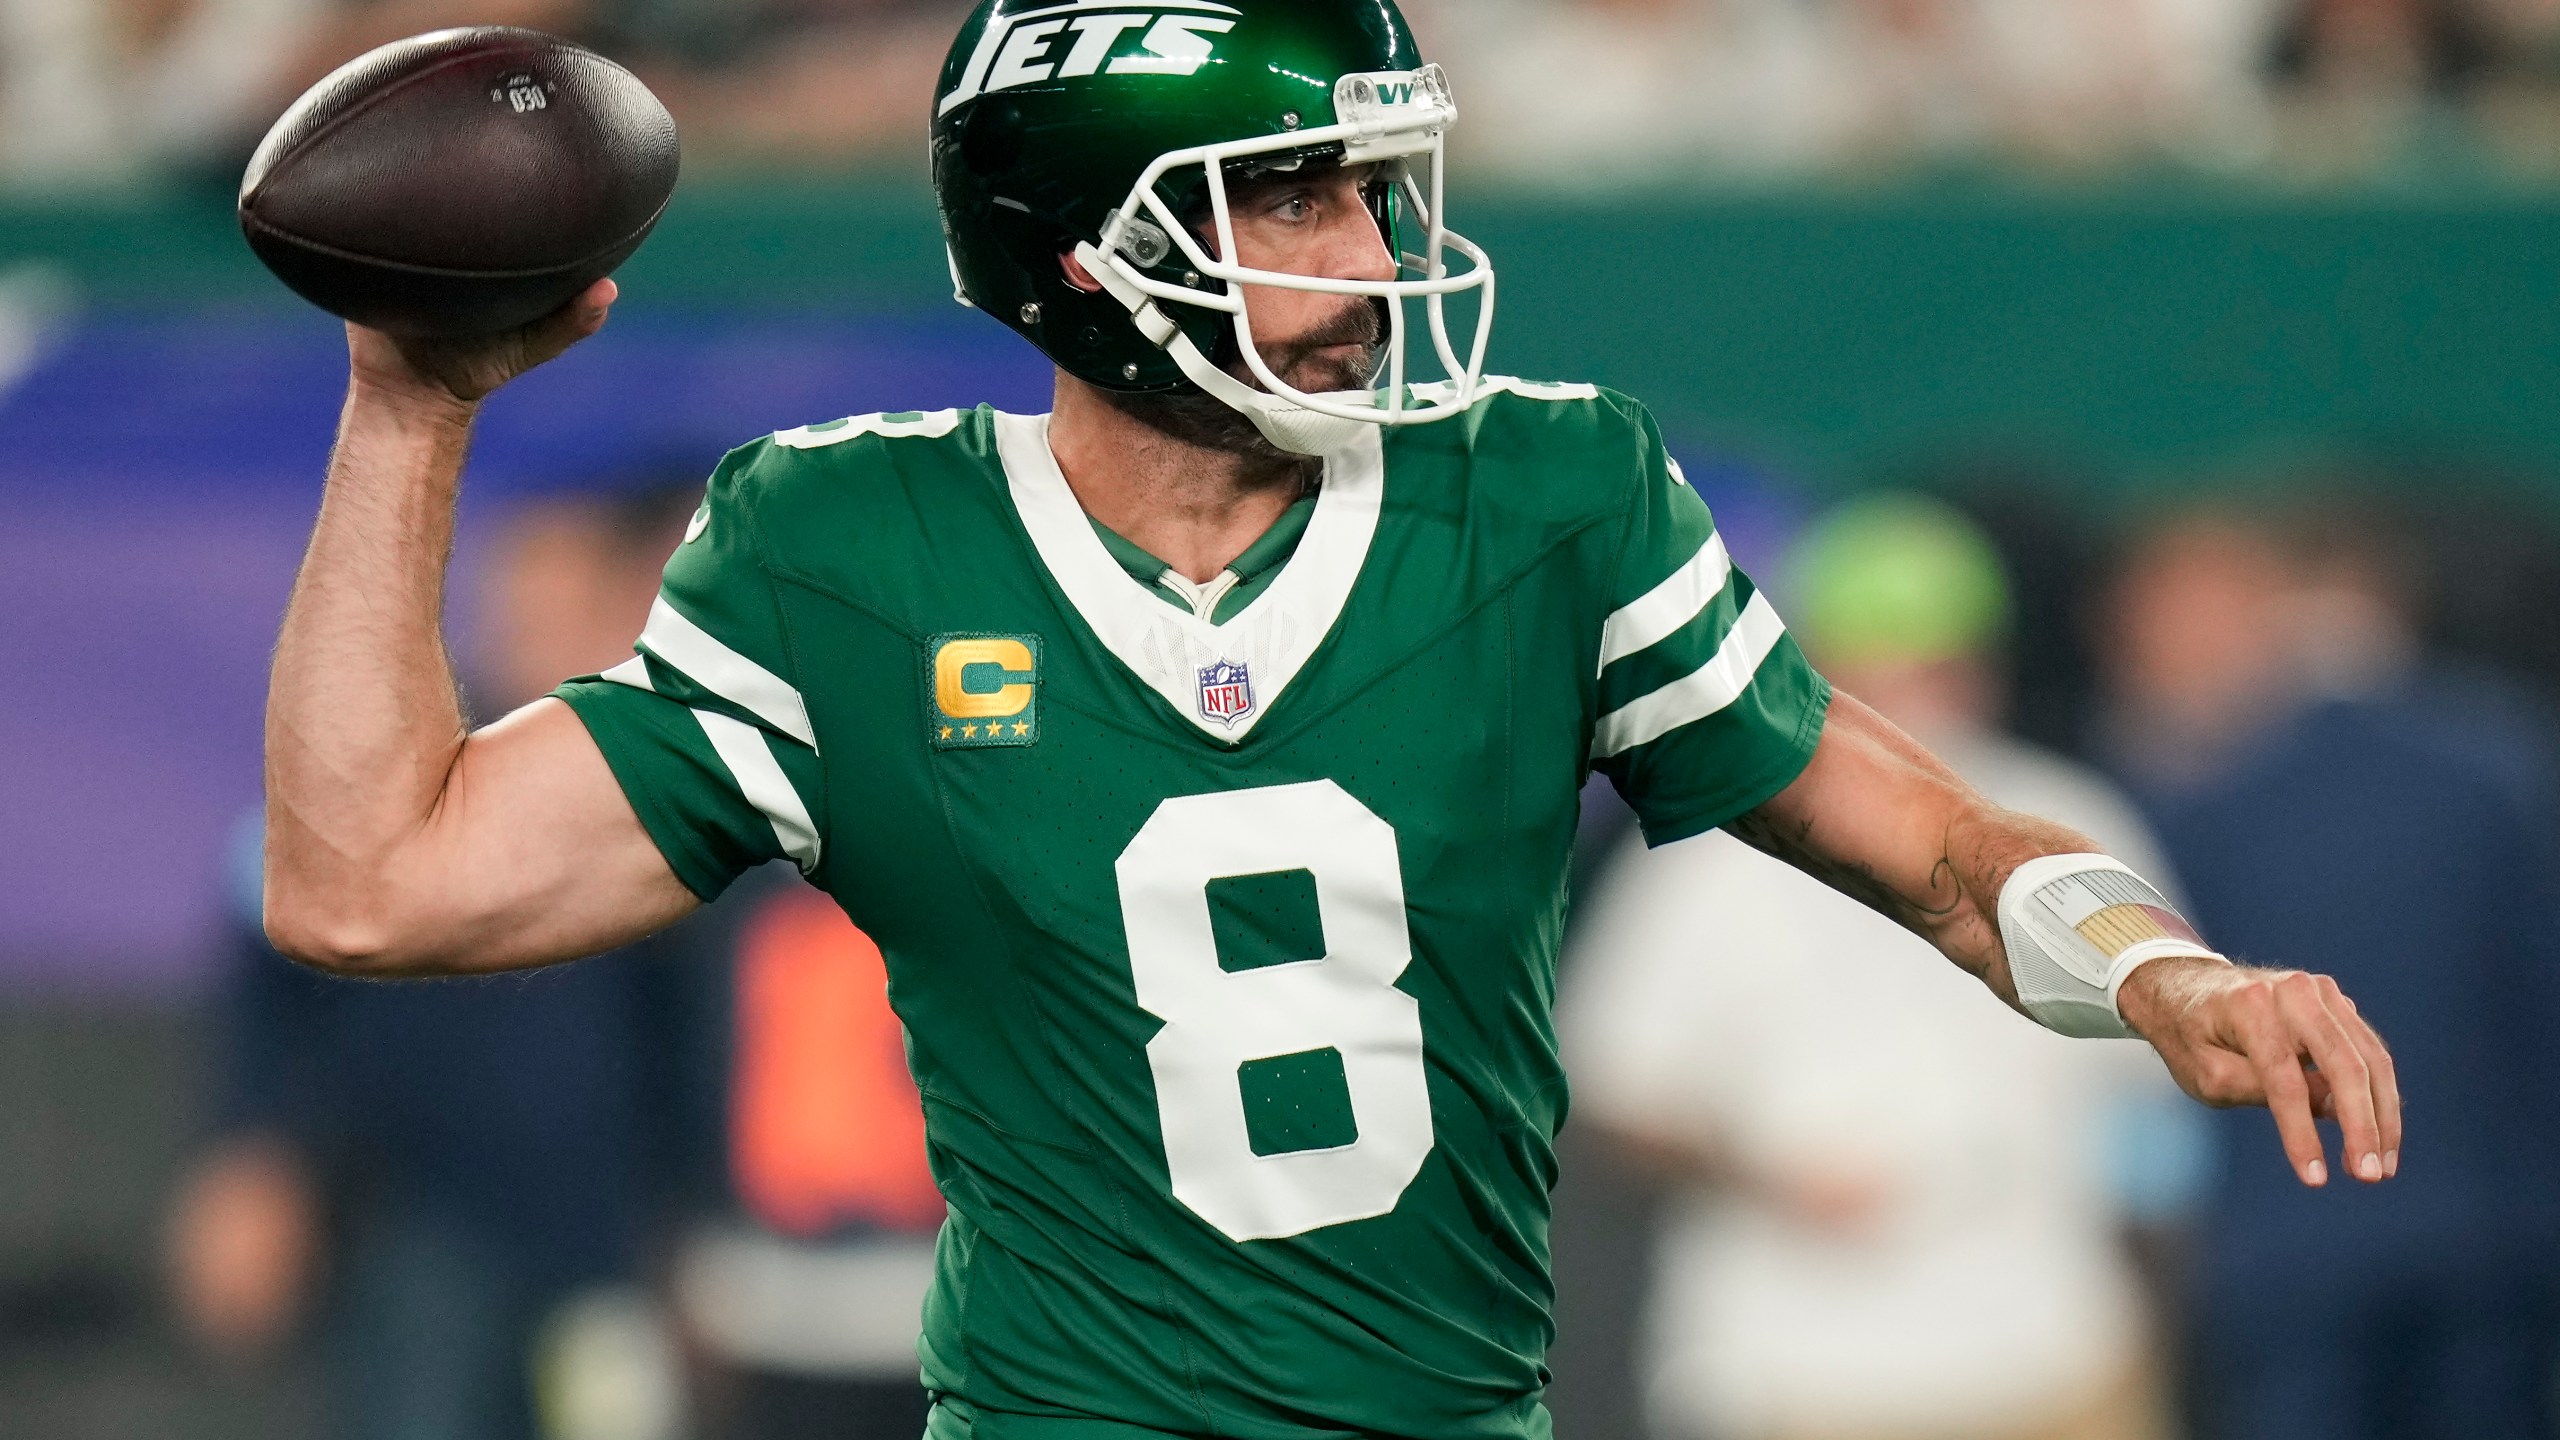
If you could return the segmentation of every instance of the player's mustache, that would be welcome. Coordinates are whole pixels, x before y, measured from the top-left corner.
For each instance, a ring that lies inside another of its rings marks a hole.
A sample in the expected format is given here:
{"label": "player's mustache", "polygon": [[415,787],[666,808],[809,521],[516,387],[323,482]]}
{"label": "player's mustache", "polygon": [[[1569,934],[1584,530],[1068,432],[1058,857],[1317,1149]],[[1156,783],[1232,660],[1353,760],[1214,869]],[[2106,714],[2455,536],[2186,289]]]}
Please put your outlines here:
{"label": "player's mustache", "polygon": [[1314,329],[1290,342],[1284,354],[1285,363],[1272,367],[1285,377],[1323,350],[1341,346],[1360,346],[1367,354],[1356,366],[1343,367],[1364,379],[1375,371],[1385,343],[1386,322],[1381,300],[1365,298],[1355,300]]}
{"label": "player's mustache", "polygon": [[1385,323],[1380,300],[1362,298],[1354,300],[1340,313],[1294,343],[1292,348],[1302,354],[1329,347],[1351,345],[1377,347],[1385,342]]}

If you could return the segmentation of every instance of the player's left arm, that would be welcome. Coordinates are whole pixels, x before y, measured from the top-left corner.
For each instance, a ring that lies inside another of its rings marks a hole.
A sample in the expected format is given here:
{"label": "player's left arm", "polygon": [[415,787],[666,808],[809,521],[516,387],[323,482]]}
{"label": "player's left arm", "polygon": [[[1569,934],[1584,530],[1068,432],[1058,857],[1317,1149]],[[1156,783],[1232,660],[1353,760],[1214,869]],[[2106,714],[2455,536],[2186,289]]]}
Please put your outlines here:
{"label": "player's left arm", "polygon": [[[1798,780],[1727,828],[1747,843],[1800,868],[1911,929],[2010,1003],[2028,1013],[2004,938],[2002,894],[2022,867],[2045,857],[2092,856],[2099,847],[2068,828],[1994,806],[1934,756],[1862,703],[1844,694],[1834,700],[1818,748]],[[2197,952],[2136,961],[2112,997],[2125,1026],[2154,1045],[2186,1092],[2215,1107],[2263,1105],[2273,1113],[2287,1154],[2305,1185],[2325,1185],[2327,1169],[2315,1115],[2338,1121],[2348,1172],[2371,1183],[2397,1172],[2402,1111],[2393,1063],[2382,1041],[2330,977],[2301,972],[2252,968]]]}

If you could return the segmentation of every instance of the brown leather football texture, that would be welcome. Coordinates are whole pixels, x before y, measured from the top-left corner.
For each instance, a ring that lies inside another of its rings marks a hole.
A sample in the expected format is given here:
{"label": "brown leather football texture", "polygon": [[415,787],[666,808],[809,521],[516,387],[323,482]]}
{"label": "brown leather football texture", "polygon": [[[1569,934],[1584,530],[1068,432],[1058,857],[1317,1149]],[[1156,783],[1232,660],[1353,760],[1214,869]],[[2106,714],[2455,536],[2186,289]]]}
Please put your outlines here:
{"label": "brown leather football texture", "polygon": [[630,72],[597,54],[540,32],[510,27],[474,27],[435,32],[388,44],[344,65],[297,100],[274,125],[251,159],[241,187],[237,215],[252,250],[294,292],[342,318],[404,336],[459,338],[504,332],[553,310],[617,267],[643,243],[673,195],[679,168],[677,129],[662,103]]}

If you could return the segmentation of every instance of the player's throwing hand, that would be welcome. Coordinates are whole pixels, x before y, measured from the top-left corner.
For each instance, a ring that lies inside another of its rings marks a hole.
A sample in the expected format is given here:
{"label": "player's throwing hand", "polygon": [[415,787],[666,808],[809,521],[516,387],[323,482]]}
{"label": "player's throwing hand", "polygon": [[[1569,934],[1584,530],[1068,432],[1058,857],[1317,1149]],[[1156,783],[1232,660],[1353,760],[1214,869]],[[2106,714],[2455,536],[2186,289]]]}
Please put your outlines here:
{"label": "player's throwing hand", "polygon": [[462,339],[402,338],[352,323],[347,326],[355,385],[397,400],[423,400],[436,404],[474,405],[500,387],[600,331],[619,292],[614,281],[600,279],[572,301],[527,325],[491,336]]}

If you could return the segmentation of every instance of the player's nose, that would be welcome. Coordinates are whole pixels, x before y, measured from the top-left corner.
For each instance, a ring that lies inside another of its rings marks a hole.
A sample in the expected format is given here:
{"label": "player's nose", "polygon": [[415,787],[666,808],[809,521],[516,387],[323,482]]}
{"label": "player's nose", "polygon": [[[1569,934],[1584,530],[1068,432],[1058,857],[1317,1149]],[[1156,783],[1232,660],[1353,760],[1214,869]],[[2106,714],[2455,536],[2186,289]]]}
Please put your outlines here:
{"label": "player's nose", "polygon": [[1335,210],[1340,219],[1327,229],[1328,248],[1322,273],[1328,278],[1368,281],[1388,281],[1396,278],[1400,267],[1376,218],[1366,204],[1357,203]]}

